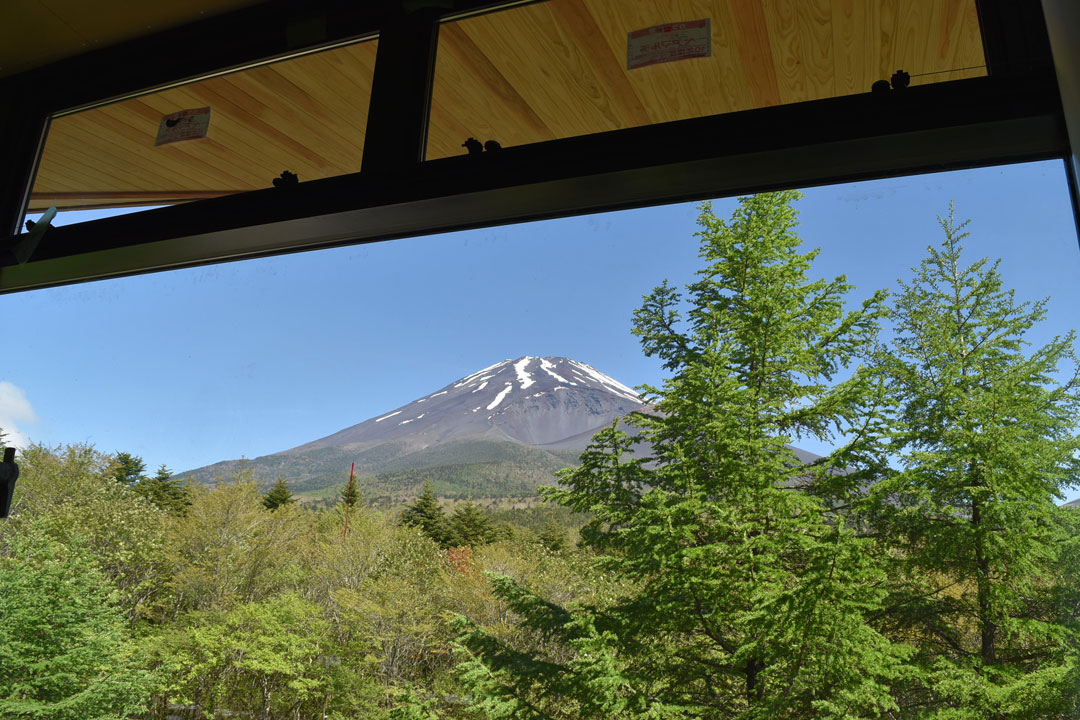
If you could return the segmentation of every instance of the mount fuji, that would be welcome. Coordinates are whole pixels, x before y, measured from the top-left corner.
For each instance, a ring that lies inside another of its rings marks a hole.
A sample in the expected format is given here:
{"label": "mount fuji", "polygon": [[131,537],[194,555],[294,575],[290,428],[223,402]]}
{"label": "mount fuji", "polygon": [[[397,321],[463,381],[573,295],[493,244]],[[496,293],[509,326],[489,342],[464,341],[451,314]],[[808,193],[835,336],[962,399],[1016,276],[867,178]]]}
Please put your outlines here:
{"label": "mount fuji", "polygon": [[428,478],[439,493],[446,496],[508,497],[533,495],[538,484],[552,484],[554,470],[574,464],[594,433],[623,416],[643,408],[643,400],[631,388],[587,364],[569,358],[526,356],[502,361],[465,376],[408,403],[327,436],[287,450],[246,461],[226,461],[180,474],[207,483],[237,471],[243,462],[258,482],[266,484],[282,476],[295,492],[319,496],[317,491],[338,485],[347,478],[349,465],[354,462],[370,497],[392,498],[409,496]]}

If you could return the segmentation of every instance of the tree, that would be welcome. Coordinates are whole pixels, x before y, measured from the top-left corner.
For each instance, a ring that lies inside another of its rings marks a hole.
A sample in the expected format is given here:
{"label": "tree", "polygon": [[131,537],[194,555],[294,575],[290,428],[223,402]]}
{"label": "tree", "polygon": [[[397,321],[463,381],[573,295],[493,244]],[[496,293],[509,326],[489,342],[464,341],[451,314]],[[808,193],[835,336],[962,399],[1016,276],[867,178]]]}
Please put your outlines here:
{"label": "tree", "polygon": [[361,494],[356,482],[350,481],[340,490],[338,494],[340,502],[349,508],[351,508],[361,502]]}
{"label": "tree", "polygon": [[447,543],[452,546],[476,546],[493,542],[497,536],[497,531],[488,513],[471,501],[467,501],[458,505],[447,521]]}
{"label": "tree", "polygon": [[13,516],[3,526],[14,528],[31,527],[63,545],[76,543],[89,552],[97,566],[119,590],[122,604],[133,617],[143,615],[164,589],[166,570],[164,558],[163,514],[139,496],[136,489],[116,481],[114,459],[86,445],[70,445],[52,448],[33,443],[20,454],[21,470],[13,501]]}
{"label": "tree", "polygon": [[293,503],[295,500],[283,477],[279,477],[275,483],[267,493],[263,496],[263,505],[270,510],[274,510],[281,506]]}
{"label": "tree", "polygon": [[[850,496],[861,475],[836,471],[857,466],[874,448],[878,384],[866,369],[856,368],[845,381],[834,381],[875,337],[883,294],[877,292],[857,310],[845,312],[844,297],[850,288],[843,278],[810,281],[807,275],[817,251],[799,254],[793,191],[741,198],[729,224],[715,216],[707,203],[700,216],[702,268],[684,297],[665,282],[648,295],[634,317],[634,329],[646,354],[660,358],[669,374],[661,389],[645,387],[656,413],[634,416],[635,437],[614,426],[598,433],[581,457],[581,465],[560,475],[564,487],[544,491],[547,499],[597,518],[581,532],[584,544],[603,554],[604,567],[633,588],[612,603],[564,609],[502,577],[493,586],[529,628],[561,652],[522,650],[462,621],[463,676],[481,712],[500,717],[570,717],[849,718],[878,717],[894,706],[888,686],[900,674],[903,651],[870,626],[868,615],[879,607],[884,575],[870,564],[867,546],[819,496]],[[809,467],[801,466],[788,444],[801,436],[829,440],[835,427],[852,433],[843,448]]]}
{"label": "tree", "polygon": [[549,551],[555,553],[563,552],[567,547],[566,529],[553,520],[549,520],[544,526],[538,536],[540,543]]}
{"label": "tree", "polygon": [[[1080,481],[1076,429],[1080,422],[1080,402],[1072,333],[1029,351],[1028,332],[1045,317],[1045,302],[1019,303],[1004,286],[998,264],[983,259],[964,266],[961,242],[969,235],[951,212],[940,221],[945,237],[902,286],[893,313],[897,337],[882,360],[898,409],[893,452],[901,469],[873,489],[875,524],[888,534],[894,581],[889,620],[901,632],[918,638],[920,681],[909,690],[912,705],[952,708],[950,717],[1064,717],[1080,691],[1078,684],[1065,682],[1077,660],[1076,605],[1065,610],[1058,601],[1067,586],[1075,589],[1080,578],[1075,560],[1068,561],[1069,531],[1063,531],[1055,501],[1062,499],[1062,489]],[[1058,379],[1061,364],[1071,365],[1066,379]]]}
{"label": "tree", "polygon": [[162,510],[174,516],[182,515],[191,504],[190,489],[186,484],[173,478],[170,470],[163,463],[153,476],[141,478],[134,486],[135,492]]}
{"label": "tree", "polygon": [[431,487],[431,481],[427,480],[421,493],[412,504],[402,511],[401,520],[407,525],[418,528],[428,537],[438,544],[445,546],[449,539],[448,534],[447,519],[441,506]]}
{"label": "tree", "polygon": [[122,610],[117,606],[115,589],[96,567],[90,555],[76,542],[63,545],[35,531],[7,533],[5,550],[0,556],[0,713],[5,718],[31,718],[43,720],[120,720],[145,710],[155,677],[141,668],[132,653],[132,644]]}
{"label": "tree", "polygon": [[145,463],[141,457],[132,455],[126,452],[119,452],[115,455],[114,462],[114,476],[118,483],[131,486],[143,479],[146,468]]}

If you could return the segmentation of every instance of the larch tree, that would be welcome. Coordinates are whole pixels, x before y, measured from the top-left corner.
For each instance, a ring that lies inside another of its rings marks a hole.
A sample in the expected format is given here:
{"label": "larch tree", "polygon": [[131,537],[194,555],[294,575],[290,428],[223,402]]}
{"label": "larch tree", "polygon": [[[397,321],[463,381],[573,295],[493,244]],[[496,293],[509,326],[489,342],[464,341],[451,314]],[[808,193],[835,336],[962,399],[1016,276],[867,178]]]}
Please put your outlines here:
{"label": "larch tree", "polygon": [[[1063,489],[1080,481],[1076,430],[1080,422],[1080,402],[1072,333],[1034,349],[1026,338],[1046,314],[1045,302],[1020,303],[1004,285],[999,265],[982,259],[965,266],[961,244],[969,235],[951,210],[940,222],[945,238],[902,285],[893,309],[896,337],[882,361],[897,408],[897,427],[892,449],[898,470],[872,489],[873,524],[887,536],[894,582],[886,622],[920,648],[915,663],[922,673],[902,700],[913,708],[910,717],[988,718],[995,717],[1072,717],[1080,691],[1076,669],[1079,640],[1075,591],[1080,575],[1068,548],[1075,543],[1066,511],[1055,507]],[[1072,608],[1059,602],[1072,596]]]}
{"label": "larch tree", "polygon": [[[563,487],[545,491],[550,500],[596,517],[582,532],[583,543],[600,552],[606,569],[637,589],[606,606],[562,608],[503,578],[494,579],[495,589],[531,630],[562,650],[545,654],[509,646],[481,628],[459,620],[463,675],[481,711],[490,717],[717,718],[871,718],[895,709],[889,686],[901,674],[906,651],[872,628],[867,616],[879,607],[885,577],[871,562],[866,543],[834,510],[840,498],[855,494],[862,458],[875,456],[880,383],[856,361],[875,338],[884,293],[874,294],[856,310],[844,311],[850,286],[843,277],[818,281],[808,275],[817,251],[800,252],[794,191],[742,198],[729,223],[715,216],[707,203],[700,215],[702,268],[684,296],[665,282],[646,297],[634,317],[634,330],[647,356],[659,357],[669,375],[661,388],[645,387],[653,409],[630,419],[637,432],[630,436],[615,426],[599,433],[581,457],[581,466],[562,473]],[[837,429],[848,434],[840,450],[808,466],[800,463],[789,444],[802,437],[830,440]]]}

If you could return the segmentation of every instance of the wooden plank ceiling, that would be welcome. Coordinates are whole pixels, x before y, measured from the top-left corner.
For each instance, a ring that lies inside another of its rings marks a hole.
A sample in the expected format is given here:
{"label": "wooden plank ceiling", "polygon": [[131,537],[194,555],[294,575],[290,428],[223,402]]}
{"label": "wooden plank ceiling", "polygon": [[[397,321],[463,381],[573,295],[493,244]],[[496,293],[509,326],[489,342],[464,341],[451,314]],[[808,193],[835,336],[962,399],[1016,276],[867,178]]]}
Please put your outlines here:
{"label": "wooden plank ceiling", "polygon": [[[428,145],[428,159],[462,154],[465,138],[497,139],[504,147],[681,119],[864,92],[900,68],[912,74],[912,85],[984,75],[984,57],[974,0],[553,0],[445,24],[441,28]],[[58,118],[52,123],[33,191],[31,209],[163,204],[267,187],[286,168],[306,180],[359,171],[376,44],[370,41],[239,72]],[[703,18],[711,20],[711,56],[626,70],[626,33],[655,25]],[[163,114],[211,106],[208,137],[154,147],[154,139]]]}

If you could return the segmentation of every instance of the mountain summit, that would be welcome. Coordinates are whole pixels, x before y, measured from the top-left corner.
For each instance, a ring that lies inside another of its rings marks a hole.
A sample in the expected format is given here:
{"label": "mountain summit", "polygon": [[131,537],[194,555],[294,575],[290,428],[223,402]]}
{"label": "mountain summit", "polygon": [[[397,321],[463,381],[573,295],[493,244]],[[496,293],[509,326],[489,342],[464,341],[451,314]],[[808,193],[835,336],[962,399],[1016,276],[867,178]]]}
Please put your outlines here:
{"label": "mountain summit", "polygon": [[575,450],[583,449],[592,435],[615,418],[639,409],[643,403],[635,391],[589,365],[568,358],[523,356],[515,360],[507,359],[475,372],[405,405],[328,436],[283,452],[291,453],[331,447],[360,451],[388,442],[405,442],[416,450],[464,438],[480,438]]}
{"label": "mountain summit", "polygon": [[[339,484],[354,461],[358,473],[370,479],[366,486],[383,497],[407,494],[429,477],[447,494],[496,496],[533,494],[537,484],[550,484],[555,470],[573,463],[595,433],[613,421],[642,408],[644,403],[634,390],[587,364],[569,358],[524,356],[495,363],[397,408],[303,445],[245,462],[257,480],[267,485],[282,476],[294,490],[312,492]],[[195,480],[208,482],[240,469],[240,461],[226,461],[181,474]]]}

